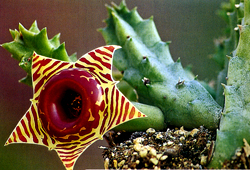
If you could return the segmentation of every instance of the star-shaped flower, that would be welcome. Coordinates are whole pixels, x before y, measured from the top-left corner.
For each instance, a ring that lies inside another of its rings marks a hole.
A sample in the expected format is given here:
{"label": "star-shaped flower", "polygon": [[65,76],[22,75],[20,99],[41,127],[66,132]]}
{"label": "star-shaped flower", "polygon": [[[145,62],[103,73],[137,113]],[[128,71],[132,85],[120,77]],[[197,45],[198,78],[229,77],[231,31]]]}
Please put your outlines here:
{"label": "star-shaped flower", "polygon": [[51,150],[55,150],[63,163],[67,170],[73,169],[75,163],[79,156],[93,143],[99,139],[102,139],[103,135],[109,130],[118,125],[134,118],[145,117],[142,113],[133,106],[116,87],[116,83],[111,76],[112,58],[114,51],[120,46],[105,46],[96,49],[86,54],[74,63],[61,61],[34,54],[32,58],[32,72],[33,90],[34,94],[31,100],[31,106],[19,122],[7,141],[6,145],[13,143],[29,143],[47,146]]}

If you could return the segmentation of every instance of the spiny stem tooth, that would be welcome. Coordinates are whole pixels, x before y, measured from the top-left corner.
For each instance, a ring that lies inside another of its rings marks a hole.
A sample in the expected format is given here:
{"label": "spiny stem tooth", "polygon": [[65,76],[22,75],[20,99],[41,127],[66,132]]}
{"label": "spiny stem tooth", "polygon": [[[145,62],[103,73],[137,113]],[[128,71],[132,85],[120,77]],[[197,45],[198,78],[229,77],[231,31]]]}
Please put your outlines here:
{"label": "spiny stem tooth", "polygon": [[227,55],[226,56],[228,59],[229,61],[232,57],[228,55]]}
{"label": "spiny stem tooth", "polygon": [[237,25],[239,29],[240,32],[242,29],[242,25]]}
{"label": "spiny stem tooth", "polygon": [[221,83],[222,86],[225,90],[226,86],[224,83]]}

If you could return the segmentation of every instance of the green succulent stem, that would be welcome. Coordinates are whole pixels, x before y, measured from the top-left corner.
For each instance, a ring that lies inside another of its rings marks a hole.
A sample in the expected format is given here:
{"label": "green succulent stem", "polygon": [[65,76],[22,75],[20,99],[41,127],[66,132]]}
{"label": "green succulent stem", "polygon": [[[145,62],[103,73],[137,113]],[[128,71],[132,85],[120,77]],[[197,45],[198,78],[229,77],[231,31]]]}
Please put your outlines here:
{"label": "green succulent stem", "polygon": [[245,25],[250,25],[250,1],[246,0],[244,2],[244,9],[245,7],[244,14],[244,19]]}
{"label": "green succulent stem", "polygon": [[249,51],[250,47],[250,26],[248,22],[249,18],[249,7],[250,0],[244,0],[244,20],[242,20],[242,25],[238,26],[240,30],[240,37],[238,45],[235,52],[233,52],[233,56],[229,58],[228,72],[228,76],[227,85],[223,85],[224,89],[225,97],[225,107],[221,118],[219,131],[218,129],[217,133],[216,144],[214,155],[209,167],[220,168],[225,160],[230,160],[235,153],[235,150],[242,147],[244,138],[250,143],[250,123],[250,90],[250,55]]}
{"label": "green succulent stem", "polygon": [[180,60],[174,62],[170,54],[169,47],[169,42],[162,42],[156,28],[152,16],[148,19],[142,19],[135,8],[130,11],[123,0],[120,5],[107,6],[109,17],[106,21],[107,27],[98,30],[102,33],[102,34],[107,44],[114,44],[122,46],[122,49],[117,50],[114,55],[114,64],[117,69],[123,72],[123,79],[135,89],[138,95],[139,102],[157,107],[163,112],[165,123],[168,125],[181,126],[188,128],[198,127],[202,125],[211,129],[215,129],[218,127],[220,116],[222,109],[214,100],[207,90],[198,82],[196,78],[192,76],[186,71],[182,67]]}
{"label": "green succulent stem", "polygon": [[11,35],[13,39],[13,41],[11,42],[2,44],[1,46],[11,53],[13,58],[19,61],[19,66],[27,72],[27,76],[19,81],[30,86],[32,86],[31,70],[31,58],[34,52],[38,54],[56,59],[64,61],[76,61],[76,54],[69,56],[68,55],[65,48],[65,43],[60,44],[60,34],[55,35],[52,39],[48,39],[47,33],[47,29],[45,28],[40,31],[37,25],[37,24],[36,20],[31,26],[29,30],[28,30],[21,24],[19,24],[19,31],[15,30],[10,30]]}
{"label": "green succulent stem", "polygon": [[227,80],[228,64],[228,57],[226,56],[230,56],[237,46],[239,38],[239,31],[240,30],[236,29],[238,24],[240,23],[240,19],[241,19],[239,14],[243,6],[239,5],[238,5],[236,9],[235,4],[235,0],[232,0],[227,3],[223,3],[222,8],[220,11],[219,15],[223,17],[226,21],[227,25],[228,25],[226,31],[228,38],[223,38],[223,37],[216,41],[216,52],[213,56],[213,59],[218,63],[222,70],[219,73],[217,79],[216,97],[216,101],[222,106],[224,106],[225,101],[224,90],[223,86],[220,84],[225,84],[227,83],[226,78]]}

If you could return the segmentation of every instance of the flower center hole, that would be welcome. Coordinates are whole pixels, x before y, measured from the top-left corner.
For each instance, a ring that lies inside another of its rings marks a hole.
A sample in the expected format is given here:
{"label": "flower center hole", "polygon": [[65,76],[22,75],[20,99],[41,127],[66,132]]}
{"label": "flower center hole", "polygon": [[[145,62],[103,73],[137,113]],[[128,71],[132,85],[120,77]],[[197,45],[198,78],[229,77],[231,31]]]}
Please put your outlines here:
{"label": "flower center hole", "polygon": [[80,94],[72,90],[66,90],[64,94],[63,95],[61,102],[62,107],[65,113],[68,118],[73,119],[79,117],[80,114],[82,109],[82,99]]}

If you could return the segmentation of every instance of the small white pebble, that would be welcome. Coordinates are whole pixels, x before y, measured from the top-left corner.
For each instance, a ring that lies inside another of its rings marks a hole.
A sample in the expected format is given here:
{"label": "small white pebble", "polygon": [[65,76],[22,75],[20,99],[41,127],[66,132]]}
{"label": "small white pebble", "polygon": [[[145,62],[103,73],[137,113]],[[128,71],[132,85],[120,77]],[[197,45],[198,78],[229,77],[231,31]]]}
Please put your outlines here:
{"label": "small white pebble", "polygon": [[144,158],[145,157],[146,157],[148,152],[147,149],[144,148],[140,150],[139,153],[140,157]]}
{"label": "small white pebble", "polygon": [[142,143],[144,140],[144,138],[140,137],[139,137],[133,140],[134,145],[135,144],[138,143]]}
{"label": "small white pebble", "polygon": [[239,156],[237,157],[241,156],[241,152],[239,150],[237,153],[236,151],[236,156]]}
{"label": "small white pebble", "polygon": [[150,128],[146,130],[146,133],[150,134],[155,133],[155,129],[151,128]]}
{"label": "small white pebble", "polygon": [[129,165],[125,165],[121,168],[124,169],[129,169],[128,166]]}
{"label": "small white pebble", "polygon": [[156,139],[162,139],[163,137],[162,133],[158,133],[156,136]]}
{"label": "small white pebble", "polygon": [[167,159],[168,157],[168,155],[164,155],[159,159],[162,161]]}
{"label": "small white pebble", "polygon": [[125,161],[126,160],[123,160],[118,163],[118,167],[122,167],[124,165]]}
{"label": "small white pebble", "polygon": [[139,152],[142,148],[142,145],[138,143],[137,142],[134,146],[134,150]]}
{"label": "small white pebble", "polygon": [[150,158],[150,162],[151,162],[155,165],[159,164],[158,163],[158,162],[157,158]]}
{"label": "small white pebble", "polygon": [[172,141],[168,141],[167,144],[168,146],[174,144],[174,142]]}
{"label": "small white pebble", "polygon": [[180,138],[180,141],[184,141],[185,139],[184,135],[183,137],[182,135]]}
{"label": "small white pebble", "polygon": [[161,170],[161,168],[157,166],[156,167],[155,165],[154,170]]}
{"label": "small white pebble", "polygon": [[199,169],[200,165],[198,164],[197,163],[194,167],[195,169]]}
{"label": "small white pebble", "polygon": [[207,164],[207,156],[202,155],[201,157],[200,164],[204,166],[205,165]]}
{"label": "small white pebble", "polygon": [[156,149],[154,148],[150,148],[149,150],[149,154],[153,156],[156,156],[157,152],[156,154]]}
{"label": "small white pebble", "polygon": [[104,166],[105,170],[109,169],[109,158],[106,158],[104,161]]}
{"label": "small white pebble", "polygon": [[137,156],[139,154],[137,152],[133,152],[133,155]]}
{"label": "small white pebble", "polygon": [[181,135],[188,136],[189,132],[185,130],[184,129],[183,125],[180,129],[180,130],[175,131],[174,133]]}
{"label": "small white pebble", "polygon": [[163,154],[157,154],[156,157],[158,160],[162,157]]}
{"label": "small white pebble", "polygon": [[198,133],[199,129],[195,128],[190,132],[191,137],[192,136],[193,137]]}

